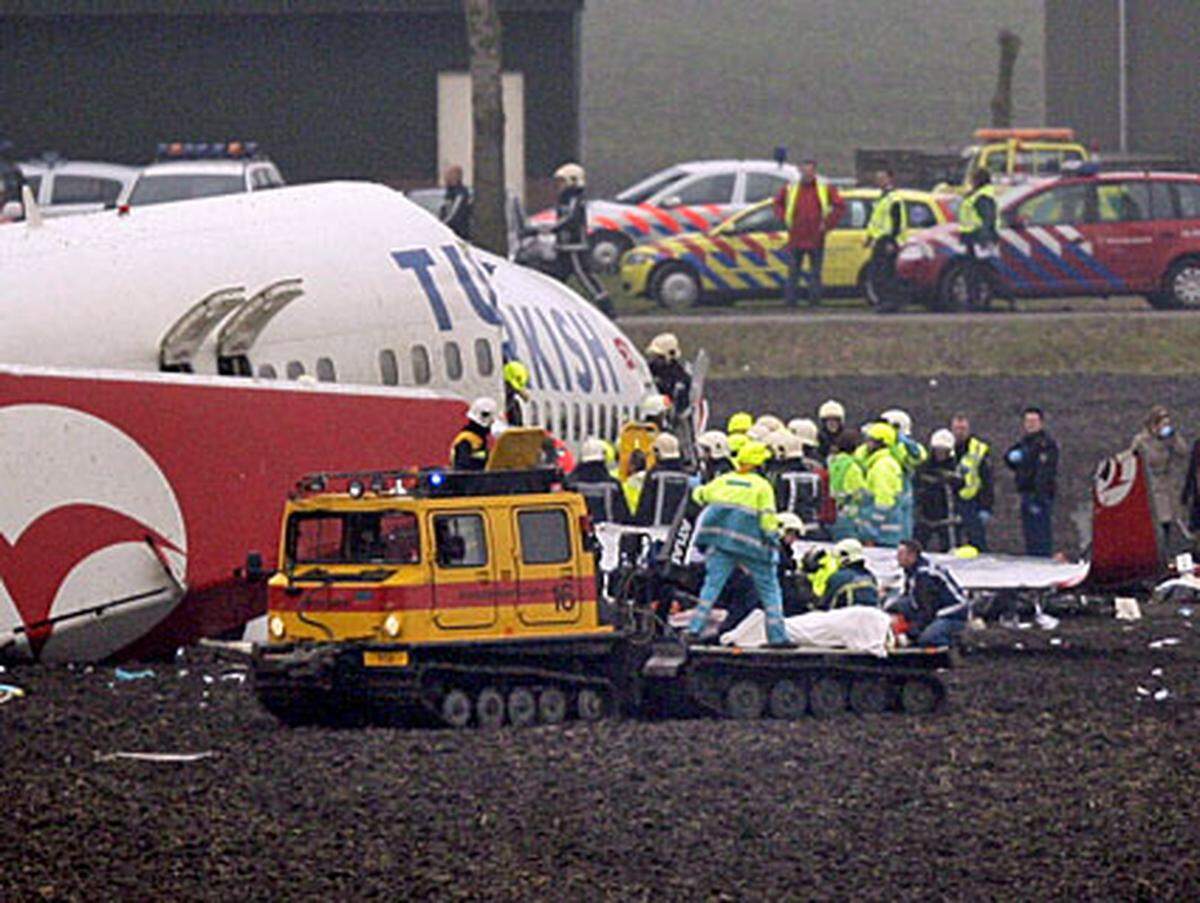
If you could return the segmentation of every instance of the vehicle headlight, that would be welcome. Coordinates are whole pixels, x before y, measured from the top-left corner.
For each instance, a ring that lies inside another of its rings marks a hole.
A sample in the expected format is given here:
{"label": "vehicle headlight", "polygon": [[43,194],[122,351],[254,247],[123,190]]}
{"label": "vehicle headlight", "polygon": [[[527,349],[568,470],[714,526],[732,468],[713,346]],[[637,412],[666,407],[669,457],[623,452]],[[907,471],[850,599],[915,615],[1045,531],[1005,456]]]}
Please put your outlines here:
{"label": "vehicle headlight", "polygon": [[655,258],[650,253],[634,252],[630,252],[625,254],[622,260],[622,264],[634,266],[649,263]]}
{"label": "vehicle headlight", "polygon": [[928,260],[934,258],[934,252],[931,246],[923,242],[919,242],[905,245],[899,253],[898,260],[905,261],[909,261]]}
{"label": "vehicle headlight", "polygon": [[401,623],[399,618],[394,613],[388,615],[384,622],[383,626],[386,633],[392,637],[397,637],[401,629]]}
{"label": "vehicle headlight", "polygon": [[285,624],[282,618],[277,615],[273,615],[269,620],[268,625],[271,636],[276,639],[282,639],[285,634]]}

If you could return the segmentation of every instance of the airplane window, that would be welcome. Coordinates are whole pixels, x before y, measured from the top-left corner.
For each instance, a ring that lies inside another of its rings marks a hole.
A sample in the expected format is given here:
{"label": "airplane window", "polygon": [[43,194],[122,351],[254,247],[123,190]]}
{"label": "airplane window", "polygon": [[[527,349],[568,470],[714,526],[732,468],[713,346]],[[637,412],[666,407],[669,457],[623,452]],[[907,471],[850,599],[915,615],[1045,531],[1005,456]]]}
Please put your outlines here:
{"label": "airplane window", "polygon": [[564,401],[560,406],[560,421],[558,434],[559,438],[565,439],[569,438],[569,422],[568,407]]}
{"label": "airplane window", "polygon": [[459,380],[462,376],[463,372],[463,367],[460,349],[457,343],[453,342],[447,342],[444,347],[446,369],[448,378],[453,381]]}
{"label": "airplane window", "polygon": [[620,419],[620,412],[618,406],[614,405],[611,408],[611,429],[610,438],[614,441],[619,438],[621,422]]}
{"label": "airplane window", "polygon": [[595,435],[595,415],[594,406],[591,404],[586,404],[586,434],[588,437]]}
{"label": "airplane window", "polygon": [[382,384],[392,386],[398,385],[399,381],[399,371],[398,364],[395,353],[390,349],[383,349],[379,355],[379,362]]}
{"label": "airplane window", "polygon": [[576,442],[581,441],[582,418],[581,417],[580,404],[577,402],[573,404],[573,438]]}
{"label": "airplane window", "polygon": [[538,423],[539,415],[539,407],[537,401],[532,401],[530,404],[530,425],[535,425]]}
{"label": "airplane window", "polygon": [[411,358],[414,380],[417,385],[429,384],[431,377],[431,371],[428,350],[422,345],[414,345],[411,350]]}
{"label": "airplane window", "polygon": [[275,379],[277,376],[276,370],[272,364],[263,364],[259,366],[258,375],[259,377],[265,379]]}
{"label": "airplane window", "polygon": [[290,361],[287,365],[286,370],[287,378],[291,380],[295,380],[304,375],[305,369],[302,363],[298,361]]}
{"label": "airplane window", "polygon": [[327,357],[322,357],[317,359],[316,372],[318,381],[323,382],[336,382],[336,375],[334,365],[331,359]]}
{"label": "airplane window", "polygon": [[487,339],[481,338],[476,340],[475,345],[475,351],[477,371],[480,376],[490,376],[494,371],[494,358],[491,345]]}

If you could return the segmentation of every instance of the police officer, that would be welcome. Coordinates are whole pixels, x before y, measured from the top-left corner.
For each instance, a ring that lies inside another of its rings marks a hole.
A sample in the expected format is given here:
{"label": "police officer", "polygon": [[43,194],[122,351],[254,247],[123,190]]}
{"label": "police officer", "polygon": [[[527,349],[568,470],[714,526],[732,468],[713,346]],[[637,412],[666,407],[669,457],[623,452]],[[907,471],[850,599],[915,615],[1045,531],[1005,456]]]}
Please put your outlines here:
{"label": "police officer", "polygon": [[881,309],[888,310],[895,309],[898,301],[896,294],[895,265],[901,235],[907,227],[907,215],[904,204],[897,194],[894,173],[890,168],[877,172],[876,183],[882,193],[880,198],[876,201],[866,231],[865,245],[872,248],[872,255],[868,265],[868,290],[877,299]]}
{"label": "police officer", "polygon": [[878,607],[880,602],[877,580],[866,566],[864,549],[861,542],[853,538],[840,540],[835,546],[833,554],[837,562],[837,569],[828,577],[822,598],[822,608],[829,610],[855,605]]}
{"label": "police officer", "polygon": [[959,208],[958,215],[961,237],[971,261],[969,289],[973,307],[983,300],[983,280],[988,279],[988,271],[983,261],[994,256],[999,238],[998,229],[998,208],[995,191],[989,171],[985,168],[980,168],[971,175],[972,189],[964,198]]}
{"label": "police officer", "polygon": [[505,387],[505,419],[509,426],[519,427],[523,425],[523,410],[520,402],[529,400],[529,393],[527,388],[530,376],[528,369],[524,364],[516,360],[510,360],[503,366],[503,375]]}
{"label": "police officer", "polygon": [[556,235],[555,275],[564,282],[572,275],[578,280],[583,290],[602,312],[615,319],[615,309],[608,294],[591,270],[591,250],[588,241],[588,222],[584,195],[586,176],[584,168],[577,163],[567,163],[556,169],[554,176],[559,193],[556,208],[556,221],[548,228]]}
{"label": "police officer", "polygon": [[696,532],[695,545],[706,553],[706,576],[700,595],[701,602],[694,611],[687,630],[688,639],[697,639],[706,625],[713,606],[734,568],[740,565],[752,578],[760,604],[765,611],[767,641],[772,645],[788,645],[776,568],[778,559],[777,536],[778,524],[773,487],[758,471],[769,459],[770,453],[762,443],[748,441],[737,454],[737,472],[724,475],[694,490],[693,497],[697,503],[706,506],[700,516]]}
{"label": "police officer", "polygon": [[471,404],[467,413],[467,422],[453,440],[451,447],[451,467],[457,470],[480,471],[485,469],[488,457],[490,432],[497,413],[497,406],[495,400],[489,397],[479,397]]}
{"label": "police officer", "polygon": [[1020,496],[1022,525],[1027,555],[1049,557],[1052,553],[1052,518],[1059,450],[1056,442],[1045,429],[1043,409],[1030,405],[1023,411],[1022,420],[1024,436],[1005,453],[1005,463],[1014,472],[1016,488]]}
{"label": "police officer", "polygon": [[446,171],[444,176],[445,186],[444,198],[439,210],[439,219],[466,242],[470,240],[472,201],[470,190],[463,184],[463,171],[461,166],[451,165]]}
{"label": "police officer", "polygon": [[581,462],[564,481],[565,488],[580,493],[585,499],[591,519],[596,523],[614,522],[621,524],[629,523],[630,517],[624,493],[620,482],[609,473],[606,462],[606,450],[602,441],[590,436],[581,446]]}
{"label": "police officer", "polygon": [[955,441],[954,453],[962,483],[958,493],[958,510],[967,542],[981,552],[987,551],[986,528],[991,519],[994,502],[994,491],[989,444],[971,432],[970,420],[965,413],[955,413],[951,419],[950,429]]}
{"label": "police officer", "polygon": [[670,433],[661,433],[654,440],[653,449],[656,459],[655,465],[646,473],[633,520],[635,524],[642,526],[662,526],[672,524],[685,503],[692,484],[683,462],[678,439]]}
{"label": "police officer", "polygon": [[895,429],[887,424],[878,421],[867,426],[864,431],[866,457],[863,467],[865,474],[865,500],[860,511],[859,522],[859,535],[879,545],[894,546],[902,539],[903,515],[901,500],[903,489],[902,470],[891,449],[895,442]]}

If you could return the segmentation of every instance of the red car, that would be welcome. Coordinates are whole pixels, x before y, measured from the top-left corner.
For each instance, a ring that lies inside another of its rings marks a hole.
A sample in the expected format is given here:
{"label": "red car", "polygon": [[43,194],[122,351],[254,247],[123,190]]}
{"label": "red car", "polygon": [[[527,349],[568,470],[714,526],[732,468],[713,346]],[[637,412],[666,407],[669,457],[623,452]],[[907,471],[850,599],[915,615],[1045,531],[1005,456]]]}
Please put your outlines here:
{"label": "red car", "polygon": [[909,300],[942,310],[988,307],[994,295],[1021,297],[1142,295],[1157,308],[1200,308],[1200,175],[1164,172],[1098,172],[1082,169],[1076,173],[1014,189],[1000,198],[1000,244],[993,258],[978,262],[967,255],[957,223],[939,226],[915,234],[901,247],[897,261],[900,300]]}

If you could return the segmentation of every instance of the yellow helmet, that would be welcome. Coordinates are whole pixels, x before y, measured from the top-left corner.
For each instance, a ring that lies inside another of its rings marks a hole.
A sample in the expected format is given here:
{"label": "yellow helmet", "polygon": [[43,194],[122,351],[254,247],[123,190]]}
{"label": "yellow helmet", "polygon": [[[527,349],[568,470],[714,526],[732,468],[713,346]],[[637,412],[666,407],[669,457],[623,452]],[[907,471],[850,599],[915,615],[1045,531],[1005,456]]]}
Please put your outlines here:
{"label": "yellow helmet", "polygon": [[745,445],[751,441],[745,433],[739,432],[728,434],[727,440],[727,444],[731,454],[735,456]]}
{"label": "yellow helmet", "polygon": [[736,457],[736,463],[739,469],[752,469],[763,465],[770,459],[771,454],[767,446],[760,442],[747,440],[738,451]]}
{"label": "yellow helmet", "polygon": [[731,416],[727,422],[726,433],[731,436],[735,434],[745,434],[754,424],[754,419],[752,415],[744,411],[738,412]]}
{"label": "yellow helmet", "polygon": [[879,422],[874,422],[869,424],[864,428],[863,433],[865,437],[879,442],[886,446],[891,446],[895,444],[896,440],[896,433],[895,428],[885,423]]}
{"label": "yellow helmet", "polygon": [[528,368],[519,361],[513,360],[506,363],[503,368],[503,376],[506,384],[518,392],[523,392],[528,386],[530,375]]}

